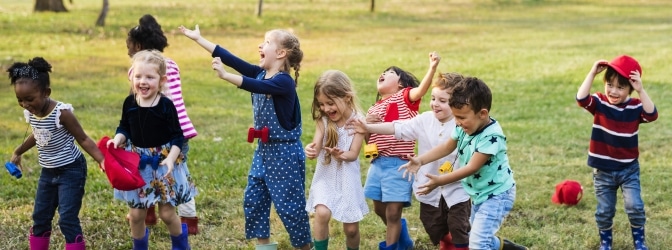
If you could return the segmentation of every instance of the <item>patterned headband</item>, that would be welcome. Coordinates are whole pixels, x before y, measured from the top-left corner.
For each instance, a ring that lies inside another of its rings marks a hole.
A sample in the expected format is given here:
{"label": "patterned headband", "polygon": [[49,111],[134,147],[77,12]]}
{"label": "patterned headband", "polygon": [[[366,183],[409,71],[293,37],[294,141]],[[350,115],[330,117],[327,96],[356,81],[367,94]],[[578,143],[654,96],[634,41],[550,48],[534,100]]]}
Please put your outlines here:
{"label": "patterned headband", "polygon": [[34,68],[28,65],[18,68],[14,68],[12,71],[12,76],[13,76],[17,78],[25,78],[23,77],[34,79],[32,80],[37,80],[39,72]]}

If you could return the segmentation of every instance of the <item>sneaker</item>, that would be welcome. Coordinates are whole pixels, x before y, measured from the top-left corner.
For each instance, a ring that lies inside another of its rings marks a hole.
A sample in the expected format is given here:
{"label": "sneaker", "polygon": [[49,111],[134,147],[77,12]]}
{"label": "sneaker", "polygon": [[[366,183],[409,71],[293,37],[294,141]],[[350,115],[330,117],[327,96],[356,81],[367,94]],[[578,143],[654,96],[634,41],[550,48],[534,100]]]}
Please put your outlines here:
{"label": "sneaker", "polygon": [[506,239],[504,239],[503,242],[503,250],[527,250],[528,248],[524,246],[520,245],[517,244]]}

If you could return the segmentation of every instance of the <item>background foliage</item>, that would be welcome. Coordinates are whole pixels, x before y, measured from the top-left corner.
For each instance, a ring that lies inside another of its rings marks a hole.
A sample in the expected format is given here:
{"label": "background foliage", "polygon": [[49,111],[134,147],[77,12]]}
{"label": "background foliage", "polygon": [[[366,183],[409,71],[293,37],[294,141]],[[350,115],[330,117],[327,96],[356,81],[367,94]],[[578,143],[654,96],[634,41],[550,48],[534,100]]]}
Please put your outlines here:
{"label": "background foliage", "polygon": [[[638,59],[643,68],[644,85],[660,111],[660,120],[640,127],[641,168],[643,195],[647,208],[647,234],[650,249],[666,249],[672,242],[667,235],[672,218],[669,163],[672,159],[665,142],[671,139],[669,75],[672,70],[670,2],[663,0],[626,1],[578,0],[455,0],[377,1],[375,13],[369,13],[369,1],[337,0],[265,0],[263,18],[255,17],[256,2],[243,0],[211,1],[182,0],[150,1],[119,0],[111,3],[106,28],[93,27],[101,6],[99,1],[77,1],[68,5],[69,13],[33,13],[31,1],[0,0],[0,64],[3,71],[14,61],[26,61],[35,56],[45,57],[53,66],[53,99],[73,104],[79,121],[94,140],[114,132],[128,87],[125,77],[129,62],[125,46],[126,34],[146,12],[155,15],[167,34],[170,44],[165,53],[181,66],[184,92],[189,113],[200,134],[191,143],[190,166],[197,179],[200,192],[197,201],[202,233],[189,239],[194,249],[253,249],[254,241],[245,241],[242,195],[254,145],[246,143],[245,131],[252,122],[248,94],[216,78],[210,67],[210,56],[190,40],[178,34],[176,27],[183,24],[189,27],[199,24],[205,37],[224,46],[250,62],[258,62],[257,47],[266,31],[273,28],[291,29],[299,36],[305,56],[300,73],[298,89],[303,107],[304,143],[312,140],[314,124],[309,115],[313,82],[325,69],[338,69],[347,73],[353,80],[363,107],[368,108],[376,98],[375,82],[382,70],[395,64],[422,78],[428,65],[427,52],[438,51],[442,56],[440,72],[454,71],[482,78],[492,89],[494,96],[492,115],[501,122],[509,142],[509,155],[518,185],[517,202],[499,234],[535,249],[597,249],[598,237],[593,215],[595,206],[590,168],[585,165],[591,117],[575,104],[574,94],[594,61],[626,53]],[[127,210],[123,203],[112,198],[112,191],[104,176],[87,155],[90,167],[84,205],[80,217],[91,249],[131,249],[129,230],[124,218]],[[4,172],[0,178],[0,249],[27,249],[27,237],[36,181],[39,174],[35,149],[24,155],[23,163],[30,168],[19,181]],[[0,99],[0,156],[6,160],[25,137],[27,127],[8,80],[4,78]],[[575,207],[556,206],[549,201],[555,184],[564,179],[578,180],[584,185],[584,199]],[[375,214],[371,213],[361,222],[361,249],[375,249],[384,236],[385,228]],[[614,249],[631,249],[629,225],[620,200],[615,224]],[[418,218],[418,203],[404,211],[419,249],[433,249]],[[169,239],[165,226],[153,227],[150,241],[153,249],[169,249]],[[274,214],[272,238],[280,243],[280,249],[290,248],[288,236]],[[344,249],[344,238],[340,224],[332,221],[331,247]],[[51,246],[62,249],[65,244],[56,224]],[[315,161],[307,161],[307,186],[311,179]],[[428,109],[428,94],[422,104],[423,111]],[[365,162],[362,167],[362,179],[369,167]],[[592,91],[602,90],[599,80]]]}

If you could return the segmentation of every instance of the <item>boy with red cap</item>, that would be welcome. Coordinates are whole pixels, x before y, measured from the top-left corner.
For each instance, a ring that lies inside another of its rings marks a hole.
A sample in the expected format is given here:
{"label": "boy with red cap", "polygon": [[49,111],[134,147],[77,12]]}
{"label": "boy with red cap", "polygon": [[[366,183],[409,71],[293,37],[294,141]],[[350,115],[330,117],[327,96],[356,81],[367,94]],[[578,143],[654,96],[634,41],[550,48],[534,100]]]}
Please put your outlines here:
{"label": "boy with red cap", "polygon": [[[621,55],[609,62],[605,60],[596,61],[578,90],[576,98],[578,105],[590,112],[594,117],[587,164],[593,168],[593,173],[595,192],[597,199],[597,207],[595,215],[601,241],[599,250],[610,250],[612,242],[612,231],[618,187],[622,190],[625,209],[631,225],[634,246],[636,250],[646,250],[644,227],[646,219],[643,201],[641,197],[638,140],[638,132],[639,124],[655,121],[659,116],[654,104],[643,87],[641,78],[642,72],[640,65],[634,58],[626,55]],[[604,80],[604,93],[597,92],[589,96],[594,77],[606,69]],[[632,91],[637,91],[639,99],[630,97]]]}

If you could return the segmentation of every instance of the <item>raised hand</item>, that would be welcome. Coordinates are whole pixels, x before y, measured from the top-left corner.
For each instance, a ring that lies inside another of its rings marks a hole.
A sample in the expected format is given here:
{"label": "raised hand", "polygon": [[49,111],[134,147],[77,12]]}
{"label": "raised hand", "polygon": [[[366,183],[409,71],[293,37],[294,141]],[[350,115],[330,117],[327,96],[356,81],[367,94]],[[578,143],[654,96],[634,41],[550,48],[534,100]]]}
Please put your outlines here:
{"label": "raised hand", "polygon": [[436,68],[438,65],[441,59],[441,58],[438,54],[438,53],[434,51],[434,52],[429,53],[429,59],[430,67],[432,68]]}
{"label": "raised hand", "polygon": [[640,92],[642,89],[642,82],[640,72],[636,71],[631,71],[629,79],[629,81],[635,91]]}
{"label": "raised hand", "polygon": [[183,34],[193,40],[196,40],[201,37],[200,30],[198,25],[195,26],[194,30],[187,29],[187,28],[182,25],[178,27],[178,28],[182,34]]}
{"label": "raised hand", "polygon": [[604,60],[599,60],[595,62],[591,70],[592,75],[596,75],[600,73],[605,70],[608,66],[608,61]]}

